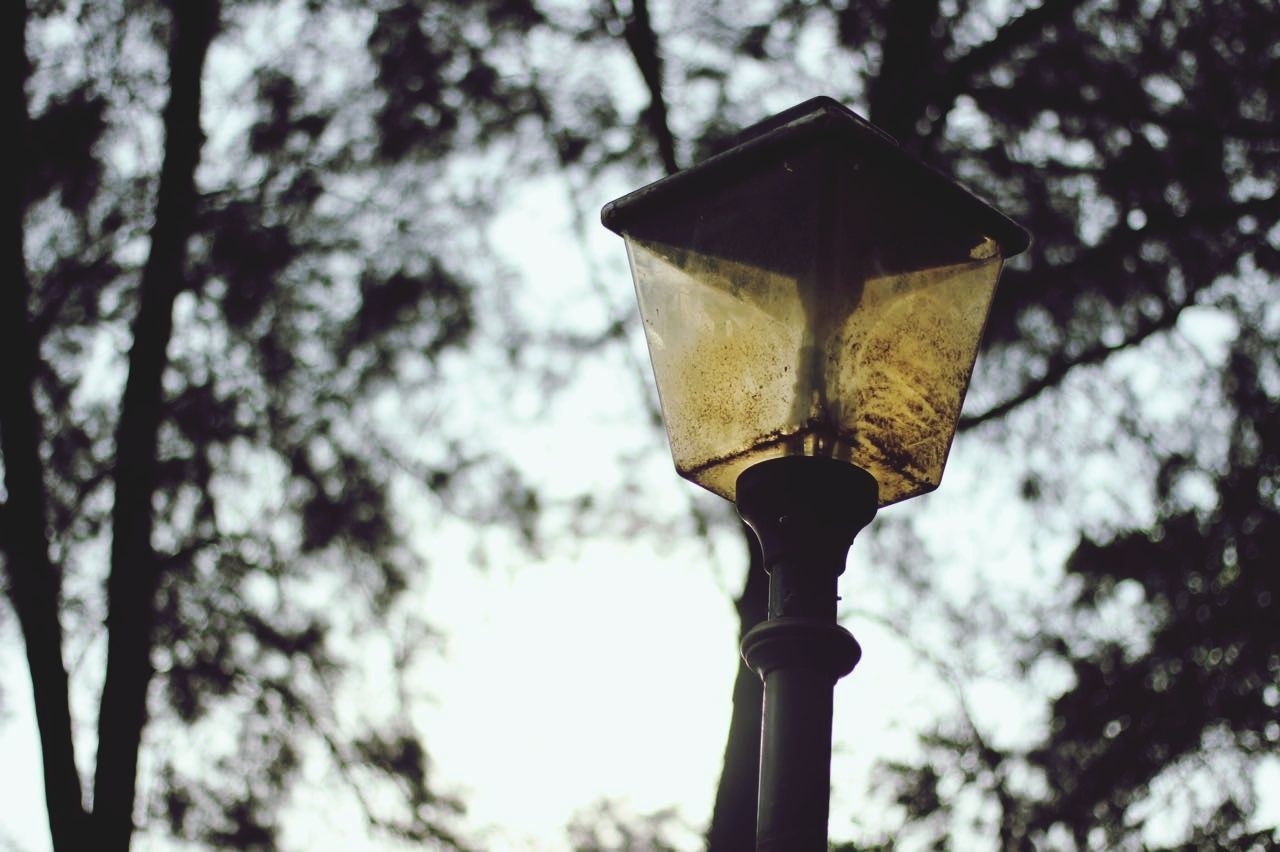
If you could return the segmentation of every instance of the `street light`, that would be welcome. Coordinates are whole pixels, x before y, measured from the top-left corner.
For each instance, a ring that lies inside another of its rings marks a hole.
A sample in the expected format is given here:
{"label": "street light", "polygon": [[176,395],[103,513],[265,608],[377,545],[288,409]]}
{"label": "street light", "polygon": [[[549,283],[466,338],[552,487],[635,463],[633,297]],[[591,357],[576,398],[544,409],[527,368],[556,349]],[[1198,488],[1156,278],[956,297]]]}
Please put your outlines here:
{"label": "street light", "polygon": [[851,671],[861,653],[854,638],[836,623],[837,582],[854,536],[883,506],[933,490],[939,484],[1003,261],[1028,247],[1027,232],[955,183],[907,155],[884,133],[830,98],[814,98],[746,130],[732,149],[609,203],[602,212],[603,223],[625,239],[673,458],[680,475],[732,501],[759,539],[770,580],[769,617],[743,639],[743,657],[765,680],[757,850],[826,850],[830,782],[832,695],[835,680]]}

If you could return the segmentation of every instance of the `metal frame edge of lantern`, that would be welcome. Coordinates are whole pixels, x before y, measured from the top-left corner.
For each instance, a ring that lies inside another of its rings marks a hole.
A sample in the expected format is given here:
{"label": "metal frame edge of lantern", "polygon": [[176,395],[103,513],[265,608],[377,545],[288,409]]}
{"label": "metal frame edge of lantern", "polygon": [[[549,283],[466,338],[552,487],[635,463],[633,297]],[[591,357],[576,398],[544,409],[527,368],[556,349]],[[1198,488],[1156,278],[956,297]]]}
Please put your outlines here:
{"label": "metal frame edge of lantern", "polygon": [[[741,643],[744,660],[764,681],[764,696],[756,847],[759,852],[819,852],[827,849],[834,684],[855,667],[862,653],[854,637],[837,623],[837,584],[855,535],[873,519],[881,502],[876,477],[852,463],[828,456],[795,454],[767,459],[748,466],[737,478],[735,500],[740,515],[759,540],[769,581],[768,619],[751,630]],[[902,151],[891,137],[832,99],[819,96],[742,131],[735,146],[698,165],[637,190],[604,206],[602,224],[625,238],[632,223],[725,185],[737,174],[823,134],[856,146],[857,150],[906,172],[943,203],[974,220],[988,237],[998,242],[1005,258],[1021,253],[1030,243],[1028,232],[956,183]]]}

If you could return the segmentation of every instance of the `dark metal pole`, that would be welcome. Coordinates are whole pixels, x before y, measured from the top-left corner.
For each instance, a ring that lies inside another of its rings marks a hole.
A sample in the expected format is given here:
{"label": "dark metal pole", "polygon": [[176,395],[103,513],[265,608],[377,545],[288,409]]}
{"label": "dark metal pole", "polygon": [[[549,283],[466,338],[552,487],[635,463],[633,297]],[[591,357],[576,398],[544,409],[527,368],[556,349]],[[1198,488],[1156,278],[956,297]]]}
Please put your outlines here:
{"label": "dark metal pole", "polygon": [[851,634],[836,623],[837,583],[855,535],[874,517],[878,503],[877,483],[870,474],[850,464],[829,458],[794,456],[765,461],[746,470],[737,481],[737,510],[760,540],[765,568],[770,576],[769,618],[747,634],[742,643],[743,658],[764,680],[764,696],[756,852],[827,852],[833,692],[835,681],[852,670],[862,652]]}

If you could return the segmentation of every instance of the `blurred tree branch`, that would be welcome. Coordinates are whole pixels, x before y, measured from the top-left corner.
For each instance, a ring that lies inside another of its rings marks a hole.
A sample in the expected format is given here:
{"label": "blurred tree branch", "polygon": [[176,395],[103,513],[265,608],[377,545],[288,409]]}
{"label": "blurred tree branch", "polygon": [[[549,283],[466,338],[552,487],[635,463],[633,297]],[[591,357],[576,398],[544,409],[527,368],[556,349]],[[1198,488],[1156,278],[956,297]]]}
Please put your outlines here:
{"label": "blurred tree branch", "polygon": [[169,99],[164,111],[164,154],[148,258],[142,273],[127,382],[123,393],[117,431],[107,625],[109,633],[106,674],[99,717],[94,806],[95,833],[102,848],[125,850],[132,839],[138,752],[147,715],[146,694],[153,672],[151,654],[154,602],[160,570],[152,543],[154,516],[151,503],[156,489],[157,437],[162,415],[162,376],[168,364],[166,353],[172,332],[174,299],[186,283],[187,246],[196,212],[195,174],[204,137],[200,124],[201,85],[207,51],[219,25],[219,0],[195,0],[173,5],[169,49]]}
{"label": "blurred tree branch", "polygon": [[610,0],[613,15],[623,23],[623,36],[649,93],[650,101],[643,115],[643,119],[657,147],[661,164],[668,176],[680,170],[676,155],[675,141],[669,125],[667,103],[664,91],[663,64],[657,35],[653,28],[647,0],[631,0],[631,12],[625,16],[619,11],[615,0]]}
{"label": "blurred tree branch", "polygon": [[1018,392],[1002,402],[980,413],[961,417],[957,427],[959,431],[969,430],[988,422],[1002,418],[1020,406],[1034,399],[1045,391],[1057,386],[1076,368],[1102,363],[1113,354],[1139,345],[1155,334],[1171,329],[1176,323],[1183,310],[1195,303],[1194,292],[1186,297],[1175,301],[1166,300],[1158,317],[1153,318],[1143,317],[1118,343],[1110,344],[1097,341],[1080,353],[1069,357],[1059,352],[1055,354],[1039,376],[1025,384]]}

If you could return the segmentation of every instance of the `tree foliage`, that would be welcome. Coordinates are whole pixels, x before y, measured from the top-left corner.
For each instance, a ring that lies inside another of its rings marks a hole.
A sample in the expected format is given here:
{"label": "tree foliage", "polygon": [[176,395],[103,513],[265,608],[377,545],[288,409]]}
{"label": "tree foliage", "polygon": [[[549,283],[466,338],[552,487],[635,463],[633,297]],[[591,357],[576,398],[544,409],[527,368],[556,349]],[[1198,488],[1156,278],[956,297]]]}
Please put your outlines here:
{"label": "tree foliage", "polygon": [[[695,157],[722,147],[743,109],[753,66],[767,67],[770,82],[806,80],[805,55],[824,34],[835,34],[825,68],[848,88],[833,93],[864,111],[909,150],[980,192],[1032,230],[1032,250],[1006,270],[961,440],[1000,436],[999,464],[1016,477],[1031,512],[1076,530],[1080,546],[1059,570],[1070,593],[1040,602],[1040,625],[985,604],[921,606],[886,616],[909,633],[922,625],[919,612],[955,621],[947,635],[984,638],[1014,663],[1004,675],[1011,682],[1037,666],[1069,671],[1069,686],[1053,699],[1041,742],[1015,747],[993,736],[967,712],[969,684],[957,684],[961,712],[922,740],[922,762],[889,765],[882,770],[898,791],[901,839],[964,845],[975,810],[980,841],[1004,847],[1135,847],[1181,820],[1186,844],[1249,849],[1271,834],[1253,829],[1252,769],[1277,752],[1274,538],[1275,460],[1268,436],[1275,432],[1280,324],[1267,296],[1278,270],[1275,54],[1269,43],[1280,21],[1270,4],[1048,0],[1038,5],[941,1],[921,3],[774,3],[753,12],[708,8],[659,33],[668,85],[649,94],[671,102],[643,115],[670,114],[670,127],[651,130],[650,147]],[[752,835],[748,799],[730,794],[756,745],[758,700],[745,667],[740,672],[726,766],[710,834],[712,849],[742,848]],[[1220,759],[1216,777],[1234,779],[1221,793],[1161,815],[1170,787]],[[1110,455],[1136,479],[1078,478],[1089,460]],[[762,584],[751,574],[739,606],[745,632],[761,614]],[[1092,490],[1119,489],[1120,512],[1083,511]],[[1208,320],[1228,329],[1225,347],[1200,342]],[[1152,383],[1129,366],[1142,360],[1176,380]],[[937,595],[915,578],[926,571],[895,560],[919,594]],[[878,524],[910,528],[911,518]],[[1116,630],[1116,612],[1131,620]],[[1044,462],[1046,441],[1058,449]]]}
{"label": "tree foliage", "polygon": [[[460,805],[434,788],[428,756],[393,683],[429,633],[402,601],[422,559],[409,546],[394,494],[420,493],[419,509],[445,518],[457,490],[496,521],[526,522],[510,472],[454,438],[421,400],[446,395],[443,365],[477,339],[478,297],[460,262],[484,205],[466,202],[476,185],[447,177],[453,159],[471,158],[512,131],[531,98],[491,63],[538,16],[527,3],[263,4],[193,3],[12,4],[6,22],[6,115],[17,147],[6,187],[3,449],[5,482],[0,527],[9,596],[25,638],[40,727],[52,837],[57,848],[127,848],[136,825],[220,848],[274,846],[291,785],[308,766],[342,778],[374,828],[410,840],[459,844],[449,827]],[[369,649],[392,659],[382,701],[352,711],[342,690]],[[74,731],[97,717],[96,760],[73,756]],[[477,468],[492,469],[507,493],[483,484]],[[396,409],[402,434],[388,433],[386,409]],[[81,699],[97,711],[72,720]]]}

